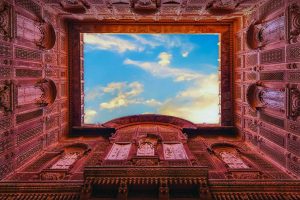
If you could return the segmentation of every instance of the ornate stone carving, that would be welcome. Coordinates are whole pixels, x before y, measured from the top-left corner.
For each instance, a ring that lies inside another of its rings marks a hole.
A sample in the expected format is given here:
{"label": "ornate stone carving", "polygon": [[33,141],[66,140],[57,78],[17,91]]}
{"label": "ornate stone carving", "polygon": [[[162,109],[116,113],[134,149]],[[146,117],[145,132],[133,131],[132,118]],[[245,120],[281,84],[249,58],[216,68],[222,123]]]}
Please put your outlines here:
{"label": "ornate stone carving", "polygon": [[13,86],[12,82],[7,81],[2,85],[0,85],[0,110],[2,110],[6,113],[11,112],[13,109]]}
{"label": "ornate stone carving", "polygon": [[64,11],[72,13],[85,13],[90,7],[89,3],[87,1],[83,0],[62,0],[60,4]]}
{"label": "ornate stone carving", "polygon": [[163,144],[164,156],[165,159],[168,160],[180,160],[187,159],[187,156],[183,146],[181,143],[177,143],[179,144]]}
{"label": "ornate stone carving", "polygon": [[289,107],[287,109],[288,113],[288,117],[292,119],[296,120],[299,115],[300,117],[300,90],[297,88],[293,87],[288,89],[288,102],[289,102],[287,106]]}
{"label": "ornate stone carving", "polygon": [[37,26],[40,31],[41,35],[41,37],[36,41],[36,45],[42,48],[43,49],[48,50],[53,48],[55,44],[56,40],[56,34],[54,29],[52,25],[48,22],[43,21],[41,22],[40,22],[38,26]]}
{"label": "ornate stone carving", "polygon": [[48,79],[43,79],[39,81],[34,85],[42,90],[42,94],[38,100],[37,99],[37,104],[39,104],[41,106],[46,106],[50,104],[54,103],[55,100],[57,95],[57,91],[55,83],[52,80]]}
{"label": "ornate stone carving", "polygon": [[59,160],[50,167],[50,169],[69,169],[76,161],[79,158],[80,152],[69,152],[65,154],[59,159]]}
{"label": "ornate stone carving", "polygon": [[290,43],[296,43],[300,41],[300,4],[298,3],[292,3],[288,8],[288,39]]}
{"label": "ornate stone carving", "polygon": [[5,39],[10,39],[14,37],[14,33],[13,22],[14,18],[13,15],[13,11],[12,6],[11,6],[5,2],[4,1],[0,1],[0,35]]}
{"label": "ornate stone carving", "polygon": [[112,148],[108,154],[106,158],[108,160],[124,160],[128,158],[126,157],[128,157],[131,146],[131,144],[118,144],[114,143],[112,147]]}
{"label": "ornate stone carving", "polygon": [[265,179],[269,177],[265,175],[262,172],[258,171],[251,171],[253,170],[249,171],[248,170],[246,171],[236,171],[230,170],[226,175],[228,179],[253,179],[251,180],[256,179]]}
{"label": "ornate stone carving", "polygon": [[247,100],[247,101],[250,107],[255,110],[258,109],[265,107],[281,111],[285,111],[285,90],[283,89],[266,88],[258,85],[259,84],[253,84],[248,87],[246,94]]}
{"label": "ornate stone carving", "polygon": [[66,175],[66,171],[60,171],[54,172],[56,171],[50,171],[44,170],[40,175],[40,179],[43,180],[50,180],[52,181],[61,180],[65,179],[67,174]]}
{"label": "ornate stone carving", "polygon": [[213,0],[207,4],[206,9],[210,14],[219,16],[224,15],[230,14],[235,12],[238,10],[236,10],[240,3],[239,2],[241,1],[237,0],[230,1],[226,0]]}
{"label": "ornate stone carving", "polygon": [[247,169],[249,168],[239,156],[234,154],[231,152],[225,151],[221,151],[219,154],[221,158],[226,164],[229,168],[234,169]]}
{"label": "ornate stone carving", "polygon": [[155,13],[159,11],[160,1],[161,0],[133,0],[132,3],[132,8],[133,12],[143,15],[151,14]]}

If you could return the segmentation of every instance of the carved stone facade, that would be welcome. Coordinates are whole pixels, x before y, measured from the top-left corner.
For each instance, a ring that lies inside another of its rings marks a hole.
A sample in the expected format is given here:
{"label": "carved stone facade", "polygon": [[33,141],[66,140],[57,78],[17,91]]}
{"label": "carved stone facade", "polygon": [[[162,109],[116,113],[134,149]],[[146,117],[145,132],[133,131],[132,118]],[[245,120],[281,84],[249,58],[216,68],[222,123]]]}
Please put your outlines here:
{"label": "carved stone facade", "polygon": [[[246,1],[240,0],[111,0],[105,1],[99,0],[1,0],[0,6],[0,199],[208,199],[262,199],[300,199],[300,72],[299,13],[300,3],[296,0],[250,0]],[[221,126],[210,126],[195,124],[180,118],[151,114],[126,116],[98,125],[83,125],[84,93],[82,39],[80,34],[85,32],[112,33],[217,33],[221,35],[221,56],[220,85]]]}

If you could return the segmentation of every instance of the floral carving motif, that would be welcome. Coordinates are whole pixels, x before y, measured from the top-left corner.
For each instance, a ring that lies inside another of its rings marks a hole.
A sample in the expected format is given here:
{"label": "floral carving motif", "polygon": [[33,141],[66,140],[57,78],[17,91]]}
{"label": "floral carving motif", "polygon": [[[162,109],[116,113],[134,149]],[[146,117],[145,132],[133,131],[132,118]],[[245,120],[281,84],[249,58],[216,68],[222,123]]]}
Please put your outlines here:
{"label": "floral carving motif", "polygon": [[5,1],[0,1],[0,35],[2,35],[4,39],[13,38],[14,34],[13,25],[13,14],[12,7],[4,2]]}
{"label": "floral carving motif", "polygon": [[289,91],[289,103],[288,107],[289,117],[295,120],[299,115],[300,117],[300,93],[299,89],[295,88],[290,88]]}
{"label": "floral carving motif", "polygon": [[3,84],[5,85],[0,85],[0,109],[3,109],[5,113],[10,112],[11,112],[13,108],[12,103],[13,103],[12,98],[13,100],[12,93],[12,88],[13,86],[11,82],[7,82]]}
{"label": "floral carving motif", "polygon": [[139,14],[152,14],[159,11],[159,4],[157,0],[135,0],[133,1],[132,10],[135,12]]}
{"label": "floral carving motif", "polygon": [[62,2],[60,3],[64,11],[72,13],[85,13],[90,7],[90,5],[84,0],[62,0],[64,1],[60,1]]}
{"label": "floral carving motif", "polygon": [[300,30],[300,5],[296,3],[294,3],[290,5],[288,11],[288,22],[289,32],[288,30],[289,39],[290,43],[295,43],[299,42]]}

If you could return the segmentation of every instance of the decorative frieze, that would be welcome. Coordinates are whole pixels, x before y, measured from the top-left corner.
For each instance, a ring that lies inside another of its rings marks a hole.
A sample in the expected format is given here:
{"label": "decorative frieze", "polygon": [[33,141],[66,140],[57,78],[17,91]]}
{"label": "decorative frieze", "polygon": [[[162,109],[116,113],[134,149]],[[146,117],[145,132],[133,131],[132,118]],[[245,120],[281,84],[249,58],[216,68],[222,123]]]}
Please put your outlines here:
{"label": "decorative frieze", "polygon": [[277,71],[279,72],[260,72],[260,80],[265,81],[284,81],[285,75],[286,74],[282,71]]}
{"label": "decorative frieze", "polygon": [[276,116],[273,116],[263,112],[261,112],[260,115],[260,119],[268,123],[276,126],[280,128],[284,129],[285,122],[284,119],[275,117]]}
{"label": "decorative frieze", "polygon": [[25,69],[18,68],[20,69],[15,69],[15,73],[16,77],[29,78],[41,78],[42,76],[42,70]]}
{"label": "decorative frieze", "polygon": [[28,49],[23,48],[19,47],[15,48],[15,57],[18,59],[22,59],[32,61],[42,61],[42,53],[40,51]]}
{"label": "decorative frieze", "polygon": [[299,62],[300,60],[300,44],[298,43],[296,44],[292,44],[287,46],[286,49],[286,55],[287,53],[286,58],[287,62]]}
{"label": "decorative frieze", "polygon": [[260,53],[260,63],[263,64],[268,64],[281,63],[285,62],[285,49],[283,48],[276,48],[278,49],[267,50]]}
{"label": "decorative frieze", "polygon": [[43,126],[41,123],[37,125],[28,129],[23,130],[23,129],[20,130],[16,137],[17,137],[17,145],[19,145],[27,141],[33,137],[36,137],[42,133],[43,133]]}
{"label": "decorative frieze", "polygon": [[284,134],[280,134],[276,133],[268,128],[260,127],[260,135],[264,137],[278,145],[284,148],[285,146],[285,139]]}

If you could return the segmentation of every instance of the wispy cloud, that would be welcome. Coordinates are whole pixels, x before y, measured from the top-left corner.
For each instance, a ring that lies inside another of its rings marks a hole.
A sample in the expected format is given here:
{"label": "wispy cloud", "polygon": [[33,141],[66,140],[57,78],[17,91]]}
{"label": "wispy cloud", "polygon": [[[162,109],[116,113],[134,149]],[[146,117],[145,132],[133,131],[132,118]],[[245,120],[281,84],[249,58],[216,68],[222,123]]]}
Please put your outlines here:
{"label": "wispy cloud", "polygon": [[116,51],[120,53],[122,53],[126,51],[142,51],[144,50],[143,47],[142,47],[137,44],[121,38],[117,36],[101,34],[84,34],[84,40],[85,44],[91,45],[92,48],[104,50]]}
{"label": "wispy cloud", "polygon": [[150,73],[154,76],[156,77],[167,78],[173,78],[173,80],[177,82],[194,80],[202,77],[203,75],[194,71],[186,69],[170,67],[169,65],[172,55],[165,52],[163,52],[159,54],[159,58],[158,62],[147,62],[137,61],[129,59],[124,60],[124,64],[131,65],[133,65],[142,69]]}
{"label": "wispy cloud", "polygon": [[98,114],[96,110],[90,109],[86,109],[85,112],[84,119],[84,123],[88,124],[93,123],[95,123],[97,120],[95,118],[97,115]]}

